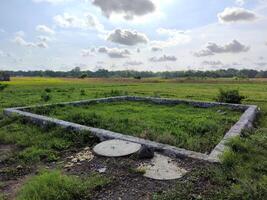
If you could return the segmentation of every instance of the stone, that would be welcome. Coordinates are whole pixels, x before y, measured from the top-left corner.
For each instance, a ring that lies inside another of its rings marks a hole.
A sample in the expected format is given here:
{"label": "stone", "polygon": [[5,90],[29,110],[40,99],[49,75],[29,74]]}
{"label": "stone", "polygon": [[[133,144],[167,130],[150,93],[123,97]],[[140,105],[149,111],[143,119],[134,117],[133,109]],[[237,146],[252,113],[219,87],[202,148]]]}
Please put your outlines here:
{"label": "stone", "polygon": [[138,157],[141,159],[150,159],[154,157],[154,150],[153,148],[149,148],[149,147],[143,145],[138,153]]}
{"label": "stone", "polygon": [[15,168],[18,170],[22,170],[23,168],[23,166],[19,165]]}
{"label": "stone", "polygon": [[66,158],[71,160],[63,167],[66,168],[74,167],[74,165],[79,165],[83,164],[81,162],[85,161],[90,162],[94,157],[93,153],[91,152],[89,147],[87,148],[83,148],[85,149],[79,152],[74,155],[68,157]]}
{"label": "stone", "polygon": [[187,172],[188,171],[184,169],[180,167],[179,167],[178,163],[174,161],[170,158],[162,155],[160,154],[155,153],[155,155],[153,159],[148,163],[141,164],[139,167],[139,169],[145,170],[145,174],[144,175],[145,177],[157,180],[167,180],[178,179],[184,176]]}
{"label": "stone", "polygon": [[77,158],[73,158],[71,161],[71,162],[76,163],[78,162],[78,159]]}
{"label": "stone", "polygon": [[69,162],[63,167],[65,168],[69,168],[74,166],[74,164],[70,162]]}
{"label": "stone", "polygon": [[102,167],[104,168],[99,168],[97,171],[100,173],[105,173],[107,169],[106,167]]}
{"label": "stone", "polygon": [[120,157],[130,155],[137,152],[141,149],[141,145],[136,143],[126,141],[122,140],[110,140],[97,144],[93,149],[93,150],[96,154],[100,156],[113,157]]}

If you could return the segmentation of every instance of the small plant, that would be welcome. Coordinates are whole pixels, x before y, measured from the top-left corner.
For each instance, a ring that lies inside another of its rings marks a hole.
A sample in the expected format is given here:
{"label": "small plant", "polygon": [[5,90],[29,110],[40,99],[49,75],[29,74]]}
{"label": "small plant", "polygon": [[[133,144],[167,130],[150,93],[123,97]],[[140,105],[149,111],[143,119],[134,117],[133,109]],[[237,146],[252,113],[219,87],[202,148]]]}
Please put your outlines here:
{"label": "small plant", "polygon": [[75,176],[62,174],[60,171],[55,170],[53,171],[43,171],[38,175],[30,179],[22,188],[18,193],[17,200],[27,200],[31,199],[40,200],[50,200],[54,199],[61,200],[86,199],[90,199],[91,192],[94,188],[99,187],[108,183],[108,180],[98,175],[92,175],[86,179],[82,179]]}
{"label": "small plant", "polygon": [[86,94],[85,90],[83,88],[80,92],[81,97],[82,96],[85,96]]}
{"label": "small plant", "polygon": [[45,92],[49,93],[53,91],[49,88],[47,88],[46,87]]}
{"label": "small plant", "polygon": [[44,102],[48,102],[51,98],[51,97],[48,93],[44,93],[41,95],[41,98]]}
{"label": "small plant", "polygon": [[116,90],[112,90],[109,92],[104,93],[104,96],[107,97],[124,96],[127,96],[128,94],[128,92],[126,91]]}
{"label": "small plant", "polygon": [[218,102],[229,103],[237,104],[241,104],[242,100],[246,98],[245,97],[241,95],[240,94],[238,90],[226,90],[220,89],[219,93],[216,99]]}
{"label": "small plant", "polygon": [[2,91],[9,85],[6,84],[0,84],[0,91]]}
{"label": "small plant", "polygon": [[146,173],[146,169],[142,167],[137,167],[139,168],[129,168],[129,173],[136,174],[144,175]]}

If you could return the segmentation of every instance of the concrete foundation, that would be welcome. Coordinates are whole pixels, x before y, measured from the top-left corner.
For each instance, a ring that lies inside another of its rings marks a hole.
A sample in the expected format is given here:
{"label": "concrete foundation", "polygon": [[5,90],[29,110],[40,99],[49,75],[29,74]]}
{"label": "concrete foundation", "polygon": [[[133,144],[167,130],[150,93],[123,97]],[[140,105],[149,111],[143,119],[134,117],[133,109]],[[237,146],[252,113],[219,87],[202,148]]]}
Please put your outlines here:
{"label": "concrete foundation", "polygon": [[[248,105],[230,104],[214,102],[204,102],[185,100],[172,99],[158,98],[146,97],[124,96],[119,97],[113,97],[79,101],[35,106],[12,108],[8,108],[4,110],[4,114],[8,116],[17,115],[21,116],[35,124],[42,126],[56,125],[65,128],[70,128],[76,131],[89,131],[93,135],[97,137],[102,141],[113,139],[118,139],[140,144],[152,148],[156,151],[168,156],[177,157],[186,157],[203,160],[211,162],[220,162],[220,155],[225,151],[226,147],[225,142],[233,137],[241,135],[242,131],[248,128],[252,127],[254,121],[258,112],[257,106],[253,105]],[[224,137],[218,145],[212,150],[210,154],[205,154],[184,149],[139,138],[114,132],[107,130],[91,127],[86,126],[53,118],[35,114],[29,112],[29,109],[39,107],[49,106],[66,105],[86,105],[96,103],[102,103],[117,102],[119,101],[141,101],[150,102],[158,104],[170,104],[174,105],[179,104],[185,104],[200,107],[206,108],[218,106],[223,106],[227,107],[231,109],[239,110],[244,112],[237,123],[226,133]]]}

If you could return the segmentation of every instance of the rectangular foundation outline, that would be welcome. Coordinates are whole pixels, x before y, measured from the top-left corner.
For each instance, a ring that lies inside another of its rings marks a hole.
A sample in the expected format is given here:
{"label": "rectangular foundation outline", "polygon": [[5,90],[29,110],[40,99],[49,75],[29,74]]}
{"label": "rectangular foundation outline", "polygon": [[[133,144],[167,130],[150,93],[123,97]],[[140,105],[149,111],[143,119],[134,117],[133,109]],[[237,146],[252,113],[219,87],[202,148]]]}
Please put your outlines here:
{"label": "rectangular foundation outline", "polygon": [[[257,106],[253,105],[232,104],[213,102],[206,102],[186,100],[173,99],[159,98],[147,97],[125,96],[120,96],[118,97],[114,97],[94,99],[79,101],[50,104],[33,106],[10,108],[4,109],[4,114],[7,116],[17,115],[22,116],[31,122],[38,125],[42,126],[46,126],[52,124],[64,128],[70,128],[76,131],[89,131],[93,135],[97,137],[102,141],[113,139],[118,139],[132,142],[147,146],[147,147],[152,148],[161,153],[168,156],[181,158],[185,157],[207,161],[216,163],[220,162],[220,155],[227,149],[226,143],[229,139],[241,135],[242,131],[253,126],[253,123],[256,118],[258,111]],[[74,123],[53,118],[35,114],[23,110],[33,108],[50,106],[67,105],[84,105],[92,103],[104,103],[117,102],[119,101],[145,101],[163,105],[170,104],[176,105],[177,104],[186,104],[198,107],[206,108],[218,106],[224,106],[233,109],[237,109],[243,111],[243,113],[240,118],[230,129],[225,135],[221,141],[215,147],[210,154],[205,154],[181,148],[176,147],[169,145],[147,140],[132,136],[114,132],[98,128],[90,127]]]}

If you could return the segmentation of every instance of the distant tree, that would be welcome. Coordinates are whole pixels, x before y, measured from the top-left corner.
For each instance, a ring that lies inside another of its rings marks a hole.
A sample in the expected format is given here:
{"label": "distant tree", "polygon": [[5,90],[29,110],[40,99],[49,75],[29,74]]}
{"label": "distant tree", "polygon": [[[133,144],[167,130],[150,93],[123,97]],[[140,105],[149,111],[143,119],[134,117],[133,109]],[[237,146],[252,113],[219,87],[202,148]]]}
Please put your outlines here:
{"label": "distant tree", "polygon": [[0,72],[0,81],[10,81],[10,76],[7,72],[1,71]]}
{"label": "distant tree", "polygon": [[87,74],[85,73],[83,73],[79,78],[83,79],[87,77]]}
{"label": "distant tree", "polygon": [[134,79],[141,80],[141,76],[134,76]]}
{"label": "distant tree", "polygon": [[37,77],[35,76],[52,77],[74,77],[81,78],[85,74],[89,77],[101,77],[105,78],[114,77],[133,78],[138,77],[146,78],[153,77],[159,77],[168,79],[171,78],[198,78],[202,79],[209,78],[231,78],[240,77],[237,79],[244,78],[267,78],[267,71],[258,71],[250,69],[236,70],[238,69],[224,69],[208,71],[199,71],[195,70],[181,71],[168,71],[162,72],[140,71],[127,70],[119,71],[109,71],[105,69],[101,69],[95,72],[89,71],[81,71],[81,67],[76,67],[69,71],[54,71],[50,70],[42,71],[6,71],[6,73],[12,76],[32,76]]}

